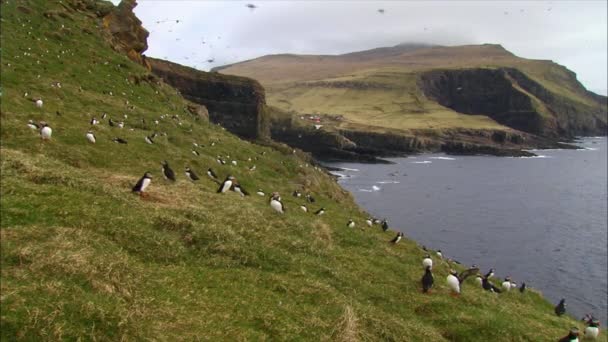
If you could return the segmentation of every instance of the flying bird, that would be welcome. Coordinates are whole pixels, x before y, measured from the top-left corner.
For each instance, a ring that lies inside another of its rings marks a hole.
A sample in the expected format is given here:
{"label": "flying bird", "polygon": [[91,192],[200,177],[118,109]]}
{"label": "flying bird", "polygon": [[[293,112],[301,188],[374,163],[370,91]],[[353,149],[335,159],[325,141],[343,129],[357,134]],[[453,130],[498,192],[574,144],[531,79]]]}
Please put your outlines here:
{"label": "flying bird", "polygon": [[252,10],[257,9],[255,8],[259,8],[254,4],[248,3],[250,4],[246,4],[246,8],[247,7]]}
{"label": "flying bird", "polygon": [[378,13],[383,14],[385,13],[385,10],[381,8],[381,9],[376,10],[378,11]]}

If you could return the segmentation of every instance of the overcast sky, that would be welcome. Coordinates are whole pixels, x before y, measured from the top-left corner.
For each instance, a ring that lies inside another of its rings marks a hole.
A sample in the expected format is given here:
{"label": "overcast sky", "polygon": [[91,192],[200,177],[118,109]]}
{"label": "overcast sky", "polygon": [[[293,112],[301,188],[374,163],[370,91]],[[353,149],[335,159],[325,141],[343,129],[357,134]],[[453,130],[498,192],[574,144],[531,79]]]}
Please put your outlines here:
{"label": "overcast sky", "polygon": [[[607,79],[607,1],[353,1],[211,1],[139,0],[135,12],[150,32],[148,55],[207,70],[212,67],[275,53],[321,54],[336,54],[394,45],[406,42],[417,42],[447,45],[497,43],[521,57],[552,60],[576,72],[580,81],[589,89],[604,95],[608,92]],[[246,4],[255,4],[255,9],[248,8]]]}

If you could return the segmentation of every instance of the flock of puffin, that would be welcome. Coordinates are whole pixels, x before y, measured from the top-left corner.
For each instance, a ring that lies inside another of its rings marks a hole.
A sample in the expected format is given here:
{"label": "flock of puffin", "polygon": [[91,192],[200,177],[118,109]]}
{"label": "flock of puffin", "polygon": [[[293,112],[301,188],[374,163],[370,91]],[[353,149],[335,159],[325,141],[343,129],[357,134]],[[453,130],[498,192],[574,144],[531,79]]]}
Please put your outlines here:
{"label": "flock of puffin", "polygon": [[[485,275],[480,275],[478,266],[475,265],[460,273],[451,268],[446,280],[451,295],[456,297],[460,295],[464,281],[469,277],[475,275],[477,284],[484,290],[495,293],[507,292],[513,289],[517,289],[517,283],[513,282],[510,277],[506,277],[499,288],[490,281],[494,274],[494,269],[490,269]],[[219,185],[216,193],[224,193],[232,191],[242,196],[249,196],[249,192],[242,187],[234,176],[228,175],[221,183],[213,170],[209,168],[206,173],[208,177]],[[421,279],[422,293],[430,294],[435,282],[433,272],[433,260],[430,254],[426,254],[422,261],[424,273]],[[599,335],[599,320],[590,314],[588,314],[582,319],[586,326],[584,333],[585,339],[596,339]],[[52,135],[52,128],[44,121],[37,123],[30,119],[27,125],[32,129],[38,130],[42,141],[50,140]],[[152,174],[148,171],[142,176],[132,188],[132,192],[144,196],[152,181]],[[273,192],[269,198],[269,206],[279,214],[284,214],[286,209],[278,192]],[[163,177],[169,181],[175,182],[177,177],[166,160],[161,163]],[[578,328],[574,327],[562,338],[558,342],[577,342],[580,333]],[[386,219],[381,220],[369,217],[365,222],[368,226],[379,225],[384,232],[388,231],[389,227]],[[199,176],[190,167],[185,166],[185,175],[189,180],[194,182],[200,180]],[[553,311],[558,316],[563,316],[566,311],[565,299],[561,299]],[[96,137],[90,129],[85,135],[85,139],[91,143],[96,143]],[[401,231],[389,242],[395,244],[399,243],[405,235]],[[108,123],[112,126],[125,127],[123,122],[116,123],[110,119]],[[147,143],[152,144],[156,133],[145,137]],[[345,225],[349,228],[355,228],[356,224],[351,218]],[[323,207],[313,213],[319,217],[326,212]],[[314,203],[315,199],[308,193],[305,198],[308,203]],[[34,101],[37,108],[42,108],[43,102],[40,98]],[[298,198],[304,196],[296,189],[291,195]],[[125,140],[117,137],[111,140],[115,142],[126,144]],[[519,292],[523,294],[526,289],[525,281],[519,288]],[[435,252],[440,261],[444,259],[440,249]],[[307,204],[300,204],[300,210],[308,212]],[[90,125],[100,124],[96,118],[91,118]],[[219,155],[217,161],[221,164],[227,164]],[[260,196],[267,195],[260,189],[255,193]],[[457,261],[447,259],[448,264]],[[427,248],[423,246],[423,250],[428,252]],[[236,166],[236,160],[231,162]],[[215,146],[215,141],[210,144]],[[255,169],[254,165],[249,170]],[[193,149],[193,153],[198,152]]]}

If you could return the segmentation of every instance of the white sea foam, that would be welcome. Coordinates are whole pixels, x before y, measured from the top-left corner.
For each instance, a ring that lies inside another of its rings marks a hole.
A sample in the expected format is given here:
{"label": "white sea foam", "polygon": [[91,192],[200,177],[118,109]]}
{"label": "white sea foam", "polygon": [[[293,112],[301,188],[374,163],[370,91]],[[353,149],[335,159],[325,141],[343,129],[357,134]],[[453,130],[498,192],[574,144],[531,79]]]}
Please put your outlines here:
{"label": "white sea foam", "polygon": [[340,168],[344,171],[348,171],[357,172],[359,171],[359,169],[355,169],[342,167]]}
{"label": "white sea foam", "polygon": [[457,160],[454,158],[448,157],[444,157],[438,156],[440,157],[430,157],[430,159],[445,160]]}
{"label": "white sea foam", "polygon": [[371,192],[374,190],[364,189],[358,189],[358,191],[363,192]]}
{"label": "white sea foam", "polygon": [[350,177],[344,174],[333,171],[330,172],[330,173],[340,178],[347,178]]}
{"label": "white sea foam", "polygon": [[375,183],[380,184],[398,184],[401,182],[397,181],[393,181],[392,180],[388,181],[378,181]]}
{"label": "white sea foam", "polygon": [[538,156],[522,157],[517,157],[520,159],[546,159],[553,158],[552,156],[542,155],[536,155]]}
{"label": "white sea foam", "polygon": [[373,191],[377,191],[381,190],[381,188],[377,186],[373,185],[372,188]]}
{"label": "white sea foam", "polygon": [[432,163],[432,161],[424,160],[426,161],[421,161],[411,162],[414,164],[428,164]]}

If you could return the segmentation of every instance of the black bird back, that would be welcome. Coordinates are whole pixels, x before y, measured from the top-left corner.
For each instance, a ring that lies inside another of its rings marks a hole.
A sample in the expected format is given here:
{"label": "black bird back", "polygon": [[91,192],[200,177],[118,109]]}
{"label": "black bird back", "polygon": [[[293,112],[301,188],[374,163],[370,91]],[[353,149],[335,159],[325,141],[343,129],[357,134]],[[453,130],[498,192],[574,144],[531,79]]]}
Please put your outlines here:
{"label": "black bird back", "polygon": [[423,289],[423,292],[426,293],[432,288],[434,282],[434,278],[431,271],[430,267],[427,267],[423,276],[421,280]]}
{"label": "black bird back", "polygon": [[169,167],[168,163],[164,163],[166,164],[163,164],[163,174],[164,174],[166,178],[172,181],[176,181],[176,177],[174,171]]}

